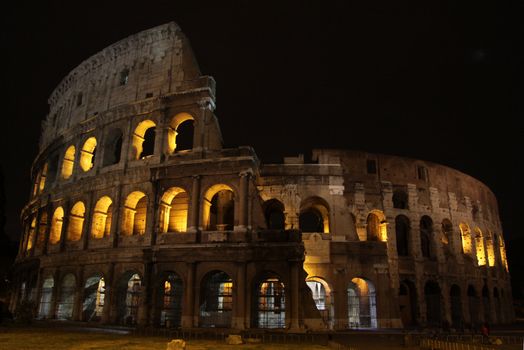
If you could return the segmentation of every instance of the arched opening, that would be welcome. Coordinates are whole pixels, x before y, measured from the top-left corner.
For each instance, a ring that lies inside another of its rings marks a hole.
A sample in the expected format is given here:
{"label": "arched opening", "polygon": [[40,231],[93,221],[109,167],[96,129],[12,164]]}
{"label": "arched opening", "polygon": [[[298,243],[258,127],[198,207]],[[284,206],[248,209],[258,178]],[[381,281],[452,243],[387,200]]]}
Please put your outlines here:
{"label": "arched opening", "polygon": [[48,217],[47,212],[43,211],[40,216],[40,218],[37,237],[36,242],[36,247],[40,249],[44,246],[45,241],[45,237],[47,229],[48,221]]}
{"label": "arched opening", "polygon": [[103,158],[102,166],[107,166],[119,163],[121,156],[121,151],[123,139],[123,134],[121,130],[117,128],[113,128],[108,132],[106,137]]}
{"label": "arched opening", "polygon": [[482,232],[477,226],[475,229],[475,242],[476,252],[477,262],[479,266],[485,266],[486,264],[486,257],[484,243],[484,238]]}
{"label": "arched opening", "polygon": [[300,228],[303,232],[330,233],[329,214],[329,207],[326,201],[321,198],[317,197],[311,197],[302,202],[300,210],[299,223]]}
{"label": "arched opening", "polygon": [[360,278],[353,278],[349,284],[347,289],[348,301],[348,306],[349,328],[377,328],[376,297],[376,293],[374,285],[370,281]]}
{"label": "arched opening", "polygon": [[75,156],[76,151],[75,146],[71,145],[67,149],[64,156],[62,165],[62,169],[61,174],[63,179],[68,179],[72,176],[74,166]]}
{"label": "arched opening", "polygon": [[484,315],[484,321],[486,322],[490,322],[491,318],[491,312],[490,299],[489,290],[485,284],[482,289],[482,300]]}
{"label": "arched opening", "polygon": [[105,282],[103,277],[99,276],[92,276],[86,280],[84,287],[83,316],[83,321],[92,321],[97,322],[101,320],[103,313],[105,298]]}
{"label": "arched opening", "polygon": [[257,295],[256,314],[256,327],[261,328],[269,328],[273,329],[278,328],[285,328],[286,324],[286,312],[285,291],[285,287],[277,275],[272,275],[264,279],[257,284],[256,297]]}
{"label": "arched opening", "polygon": [[393,207],[397,209],[408,209],[408,197],[407,193],[403,190],[395,190],[393,193],[392,199],[393,203]]}
{"label": "arched opening", "polygon": [[81,168],[85,172],[89,171],[94,165],[96,150],[97,142],[95,137],[89,137],[85,142],[81,150],[79,163]]}
{"label": "arched opening", "polygon": [[41,291],[40,295],[40,299],[38,315],[39,318],[43,319],[52,317],[51,311],[52,299],[53,293],[54,281],[53,277],[47,277],[43,282]]}
{"label": "arched opening", "polygon": [[156,124],[151,120],[145,120],[140,122],[134,131],[132,143],[133,149],[133,155],[134,159],[142,159],[149,156],[154,154],[154,149],[156,130]]}
{"label": "arched opening", "polygon": [[83,226],[84,221],[85,209],[84,203],[80,201],[75,203],[70,212],[69,218],[69,222],[67,232],[67,241],[77,241],[81,239]]}
{"label": "arched opening", "polygon": [[264,203],[264,211],[267,227],[268,229],[273,230],[285,230],[285,221],[284,206],[279,200],[275,199],[270,199]]}
{"label": "arched opening", "polygon": [[470,322],[472,326],[475,326],[479,324],[479,299],[475,289],[472,285],[469,285],[467,291],[468,303],[470,318]]}
{"label": "arched opening", "polygon": [[379,217],[375,214],[374,213],[370,213],[367,218],[367,224],[366,228],[367,234],[367,240],[370,241],[378,241],[380,236],[380,221]]}
{"label": "arched opening", "polygon": [[28,231],[27,235],[26,250],[27,251],[29,251],[34,248],[33,247],[35,237],[36,233],[36,217],[33,217],[31,220]]}
{"label": "arched opening", "polygon": [[138,312],[141,294],[142,284],[140,276],[136,273],[131,273],[127,272],[120,282],[118,290],[118,299],[117,303],[118,309],[118,323],[125,325],[136,325],[138,318]]}
{"label": "arched opening", "polygon": [[91,237],[98,239],[109,236],[111,227],[112,217],[112,200],[107,196],[102,196],[97,202],[93,213]]}
{"label": "arched opening", "polygon": [[328,283],[324,280],[320,278],[316,277],[311,277],[306,280],[307,285],[311,291],[313,300],[314,300],[316,307],[320,314],[324,322],[328,327],[330,329],[332,329],[334,325],[334,302],[330,287]]}
{"label": "arched opening", "polygon": [[487,259],[489,267],[491,267],[495,266],[495,252],[493,238],[491,231],[487,231],[486,240],[486,245]]}
{"label": "arched opening", "polygon": [[203,216],[204,226],[209,230],[213,231],[218,230],[218,231],[231,230],[234,228],[234,215],[235,205],[234,192],[228,185],[222,184],[217,184],[209,188],[204,195],[203,208]]}
{"label": "arched opening", "polygon": [[416,325],[416,317],[417,303],[416,288],[413,282],[406,280],[400,283],[399,292],[399,304],[401,319],[404,327],[412,327]]}
{"label": "arched opening", "polygon": [[176,187],[172,187],[165,192],[162,197],[159,208],[160,212],[160,232],[164,233],[169,232],[186,232],[187,228],[187,222],[189,202],[188,194],[183,189]]}
{"label": "arched opening", "polygon": [[180,327],[181,323],[182,308],[183,286],[181,278],[176,273],[169,273],[162,281],[160,286],[161,290],[161,295],[160,326],[168,328],[173,328]]}
{"label": "arched opening", "polygon": [[59,296],[59,301],[57,307],[57,318],[63,320],[70,320],[72,317],[74,304],[75,300],[76,284],[76,277],[72,274],[68,274],[63,277],[60,287]]}
{"label": "arched opening", "polygon": [[448,219],[444,219],[441,224],[441,232],[442,230],[441,242],[444,248],[445,252],[450,253],[450,247],[451,237],[453,237],[453,226],[450,220]]}
{"label": "arched opening", "polygon": [[186,113],[179,113],[171,119],[170,126],[168,130],[168,149],[170,153],[178,152],[184,150],[191,150],[193,147],[194,123],[194,118],[190,114]]}
{"label": "arched opening", "polygon": [[63,223],[64,211],[62,207],[57,207],[54,212],[53,215],[51,223],[51,228],[50,232],[49,241],[52,244],[56,244],[60,241],[61,237]]}
{"label": "arched opening", "polygon": [[432,281],[428,281],[425,285],[424,290],[425,299],[426,303],[426,314],[427,322],[428,326],[435,327],[441,327],[441,302],[442,304],[441,295],[441,291],[439,286],[437,282]]}
{"label": "arched opening", "polygon": [[125,201],[123,212],[122,227],[122,235],[126,236],[137,235],[145,235],[147,211],[147,196],[143,192],[135,191],[128,195]]}
{"label": "arched opening", "polygon": [[452,325],[455,329],[459,329],[463,326],[462,307],[461,291],[459,286],[455,284],[451,286],[450,293],[450,297],[451,315]]}
{"label": "arched opening", "polygon": [[400,215],[395,218],[396,244],[398,256],[409,256],[409,244],[410,226],[410,222],[408,218],[404,215]]}
{"label": "arched opening", "polygon": [[45,163],[43,167],[40,170],[37,175],[34,183],[33,196],[35,196],[38,194],[42,193],[45,187],[48,167],[48,163]]}
{"label": "arched opening", "polygon": [[472,255],[473,253],[473,245],[471,235],[471,233],[468,225],[463,223],[460,223],[459,228],[461,232],[462,246],[462,250],[464,254]]}
{"label": "arched opening", "polygon": [[420,226],[420,232],[421,248],[422,256],[428,258],[434,258],[435,254],[433,251],[432,243],[433,229],[433,224],[432,219],[428,216],[422,216],[419,226]]}
{"label": "arched opening", "polygon": [[233,297],[232,299],[233,281],[225,272],[219,271],[209,272],[203,279],[201,286],[200,309],[199,326],[204,327],[229,328],[231,325],[232,309]]}

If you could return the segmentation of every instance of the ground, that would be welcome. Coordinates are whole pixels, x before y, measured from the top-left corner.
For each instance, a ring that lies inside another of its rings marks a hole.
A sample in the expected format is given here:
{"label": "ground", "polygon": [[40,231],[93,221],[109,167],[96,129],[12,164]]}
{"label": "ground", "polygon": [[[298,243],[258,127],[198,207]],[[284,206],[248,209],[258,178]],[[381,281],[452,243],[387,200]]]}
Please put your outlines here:
{"label": "ground", "polygon": [[[54,330],[39,328],[11,328],[5,329],[0,328],[0,350],[9,350],[13,349],[22,350],[31,350],[35,349],[42,350],[107,350],[111,349],[126,350],[165,350],[169,339],[161,337],[142,337],[119,334],[94,333],[65,331],[61,329]],[[224,350],[228,349],[257,350],[267,350],[287,349],[298,350],[324,350],[329,348],[323,346],[298,344],[288,344],[284,345],[280,344],[261,344],[227,345],[223,342],[198,340],[192,340],[188,342],[187,350]]]}
{"label": "ground", "polygon": [[[167,344],[171,339],[164,337],[137,336],[122,334],[111,334],[95,328],[85,328],[81,331],[73,331],[69,328],[60,326],[56,324],[56,328],[52,328],[39,326],[27,327],[18,326],[0,327],[0,350],[9,350],[13,349],[22,350],[108,350],[112,349],[125,350],[166,350]],[[340,334],[333,336],[341,343],[350,344],[354,350],[376,350],[380,349],[399,350],[419,350],[418,346],[404,347],[400,341],[394,340],[401,338],[388,334],[373,333],[375,334]],[[228,345],[222,340],[218,341],[212,340],[188,340],[187,345],[187,350],[227,350],[231,349],[248,350],[279,350],[283,349],[298,350],[326,350],[331,349],[326,346],[303,344],[256,344]],[[499,350],[513,350],[522,349],[522,344],[495,346]],[[518,332],[520,338],[522,333]]]}

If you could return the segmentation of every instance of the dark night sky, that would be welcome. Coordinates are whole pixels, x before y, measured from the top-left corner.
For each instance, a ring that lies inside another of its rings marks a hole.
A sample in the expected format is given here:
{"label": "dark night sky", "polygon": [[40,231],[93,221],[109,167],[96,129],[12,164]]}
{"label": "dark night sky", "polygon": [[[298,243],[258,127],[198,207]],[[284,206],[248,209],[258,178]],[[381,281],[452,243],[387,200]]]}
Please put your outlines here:
{"label": "dark night sky", "polygon": [[383,1],[259,1],[184,1],[100,2],[47,1],[12,4],[2,10],[2,43],[5,63],[2,84],[6,88],[2,142],[7,142],[7,152],[2,152],[1,165],[5,174],[7,221],[6,230],[12,237],[18,234],[18,216],[29,195],[29,168],[37,152],[41,121],[47,113],[47,98],[63,77],[83,60],[112,43],[139,31],[171,21],[177,22],[190,40],[203,74],[213,75],[217,82],[217,113],[226,146],[252,145],[263,161],[280,161],[282,156],[308,152],[315,147],[344,148],[402,155],[438,162],[461,170],[485,182],[497,194],[506,236],[515,239],[523,236],[512,219],[524,212],[516,179],[523,134],[516,122],[522,92],[510,84],[522,61],[517,27],[522,9],[502,1]]}

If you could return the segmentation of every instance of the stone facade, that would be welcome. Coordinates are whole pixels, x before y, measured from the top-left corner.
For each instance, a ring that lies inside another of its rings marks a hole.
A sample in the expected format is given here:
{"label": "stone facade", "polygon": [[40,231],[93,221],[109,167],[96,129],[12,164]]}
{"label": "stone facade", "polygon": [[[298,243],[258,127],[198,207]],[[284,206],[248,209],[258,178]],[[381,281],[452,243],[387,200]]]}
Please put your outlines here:
{"label": "stone facade", "polygon": [[24,228],[15,269],[17,291],[10,305],[12,311],[25,300],[37,302],[37,317],[132,325],[165,327],[284,328],[295,332],[310,329],[381,328],[452,325],[457,328],[485,321],[495,324],[513,322],[512,303],[503,236],[494,195],[484,184],[458,171],[428,162],[400,157],[341,150],[314,150],[312,163],[304,163],[303,156],[285,158],[283,164],[262,164],[251,147],[224,149],[215,109],[215,84],[212,77],[201,75],[188,42],[176,24],[170,23],[128,37],[85,60],[62,81],[49,98],[50,112],[43,124],[40,151],[34,163],[31,197],[21,216]]}

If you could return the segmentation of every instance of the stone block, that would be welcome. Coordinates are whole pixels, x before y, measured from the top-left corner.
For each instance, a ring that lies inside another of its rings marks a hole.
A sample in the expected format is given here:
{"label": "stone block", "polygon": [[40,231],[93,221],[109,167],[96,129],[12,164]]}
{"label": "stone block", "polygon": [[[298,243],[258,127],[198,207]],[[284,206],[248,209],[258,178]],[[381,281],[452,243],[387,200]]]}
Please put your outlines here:
{"label": "stone block", "polygon": [[184,340],[180,339],[175,339],[173,340],[167,344],[167,346],[166,350],[185,350],[186,348],[186,343]]}
{"label": "stone block", "polygon": [[226,343],[229,345],[239,345],[243,344],[243,341],[241,335],[236,335],[230,334],[226,339]]}

